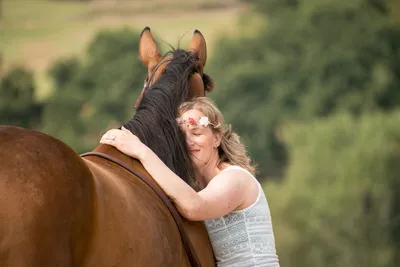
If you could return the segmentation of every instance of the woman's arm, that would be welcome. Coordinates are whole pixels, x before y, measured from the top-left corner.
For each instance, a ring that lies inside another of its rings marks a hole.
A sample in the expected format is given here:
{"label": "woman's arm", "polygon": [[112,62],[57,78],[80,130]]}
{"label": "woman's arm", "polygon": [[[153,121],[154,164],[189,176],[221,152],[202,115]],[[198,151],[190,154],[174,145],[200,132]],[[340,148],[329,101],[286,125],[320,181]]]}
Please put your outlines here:
{"label": "woman's arm", "polygon": [[242,204],[244,198],[245,184],[248,180],[244,172],[231,171],[219,174],[210,181],[206,188],[198,193],[194,190],[164,164],[158,156],[149,148],[140,141],[137,137],[127,130],[118,130],[114,129],[107,132],[102,138],[100,142],[114,146],[122,152],[141,161],[144,167],[170,198],[172,199],[180,213],[189,220],[197,221],[215,218],[223,216],[232,211]]}
{"label": "woman's arm", "polygon": [[138,158],[149,173],[163,189],[166,193],[174,202],[180,213],[189,220],[196,221],[215,218],[223,216],[235,209],[243,202],[244,192],[243,174],[246,175],[245,173],[232,171],[226,173],[222,173],[213,178],[207,186],[207,187],[198,193],[167,167],[158,157],[153,151],[148,148],[142,158]]}

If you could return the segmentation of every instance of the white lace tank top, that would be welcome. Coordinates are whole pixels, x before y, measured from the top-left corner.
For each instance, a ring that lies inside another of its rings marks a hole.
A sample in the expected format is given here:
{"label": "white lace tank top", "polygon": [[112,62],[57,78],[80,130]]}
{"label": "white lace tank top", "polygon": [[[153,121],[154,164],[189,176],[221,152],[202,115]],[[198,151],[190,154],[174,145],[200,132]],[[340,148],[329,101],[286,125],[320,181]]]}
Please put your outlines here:
{"label": "white lace tank top", "polygon": [[254,178],[257,183],[259,188],[259,192],[257,200],[250,206],[241,210],[233,211],[225,216],[215,219],[211,219],[204,222],[208,232],[215,256],[217,265],[219,267],[279,267],[279,262],[275,246],[275,240],[272,225],[269,207],[262,186],[250,172],[238,166],[229,166],[222,171],[235,169],[245,171]]}

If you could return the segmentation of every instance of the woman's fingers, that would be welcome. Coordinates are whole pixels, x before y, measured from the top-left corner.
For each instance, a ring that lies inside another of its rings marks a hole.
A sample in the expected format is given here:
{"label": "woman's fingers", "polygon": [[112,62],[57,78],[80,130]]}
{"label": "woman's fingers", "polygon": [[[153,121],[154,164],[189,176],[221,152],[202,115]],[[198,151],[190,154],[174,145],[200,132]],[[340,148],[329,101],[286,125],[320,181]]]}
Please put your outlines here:
{"label": "woman's fingers", "polygon": [[102,137],[100,141],[100,143],[114,144],[119,137],[120,135],[120,130],[114,129],[107,131]]}
{"label": "woman's fingers", "polygon": [[122,152],[132,157],[136,158],[145,145],[138,139],[138,137],[122,126],[121,129],[112,129],[106,132],[102,137],[100,141],[101,144],[105,144],[113,146]]}

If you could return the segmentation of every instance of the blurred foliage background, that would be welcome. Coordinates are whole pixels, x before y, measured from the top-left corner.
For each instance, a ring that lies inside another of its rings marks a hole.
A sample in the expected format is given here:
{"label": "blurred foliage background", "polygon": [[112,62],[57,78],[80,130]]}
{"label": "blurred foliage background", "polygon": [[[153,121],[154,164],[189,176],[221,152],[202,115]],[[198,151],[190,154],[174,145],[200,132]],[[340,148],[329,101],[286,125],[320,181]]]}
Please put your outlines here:
{"label": "blurred foliage background", "polygon": [[165,53],[169,45],[185,47],[194,29],[199,29],[207,39],[209,53],[206,71],[215,80],[217,87],[209,96],[215,100],[235,130],[241,135],[258,167],[258,179],[263,181],[271,209],[281,266],[312,267],[338,266],[393,267],[400,265],[400,0],[196,0],[190,1],[168,0],[74,0],[0,0],[0,123],[37,129],[60,139],[80,153],[92,150],[105,131],[130,119],[134,114],[134,104],[142,87],[146,71],[138,59],[138,41],[140,30],[149,25]]}

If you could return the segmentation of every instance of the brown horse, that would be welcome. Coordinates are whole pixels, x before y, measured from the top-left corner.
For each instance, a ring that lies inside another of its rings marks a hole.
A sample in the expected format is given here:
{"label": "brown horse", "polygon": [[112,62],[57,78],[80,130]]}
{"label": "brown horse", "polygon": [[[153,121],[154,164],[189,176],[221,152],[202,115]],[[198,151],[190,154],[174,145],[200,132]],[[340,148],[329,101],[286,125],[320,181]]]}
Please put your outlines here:
{"label": "brown horse", "polygon": [[[190,265],[178,227],[166,206],[155,192],[138,177],[145,176],[154,188],[158,187],[139,162],[106,145],[100,145],[93,151],[103,153],[125,164],[126,168],[104,158],[92,155],[82,158],[68,146],[57,139],[40,132],[12,126],[0,126],[0,267],[7,267],[97,267],[168,266],[177,267]],[[203,95],[212,89],[211,79],[202,72],[206,61],[206,44],[203,36],[196,29],[187,51],[178,49],[161,56],[149,28],[145,28],[141,35],[139,48],[141,60],[148,68],[149,74],[137,103],[137,111],[131,120],[124,125],[155,151],[169,167],[189,183],[193,175],[193,169],[186,148],[185,138],[175,122],[176,111],[179,104],[190,97]],[[215,266],[211,245],[202,222],[190,222],[181,218],[192,245],[203,267]],[[135,170],[135,176],[129,169]]]}

